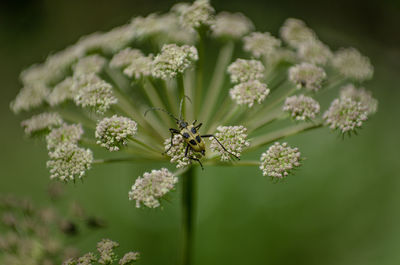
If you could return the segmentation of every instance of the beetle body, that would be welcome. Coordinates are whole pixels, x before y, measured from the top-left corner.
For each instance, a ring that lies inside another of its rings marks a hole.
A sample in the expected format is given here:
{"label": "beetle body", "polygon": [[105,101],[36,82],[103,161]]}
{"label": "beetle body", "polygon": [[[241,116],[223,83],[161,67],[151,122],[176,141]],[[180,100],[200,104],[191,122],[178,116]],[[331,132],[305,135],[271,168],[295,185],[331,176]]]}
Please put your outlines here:
{"label": "beetle body", "polygon": [[203,142],[200,135],[198,132],[196,127],[192,124],[185,127],[181,129],[180,133],[183,137],[185,141],[191,148],[194,152],[199,152],[203,155],[205,155],[205,147],[204,140]]}
{"label": "beetle body", "polygon": [[185,156],[191,160],[197,161],[203,169],[203,165],[199,159],[189,154],[189,150],[194,152],[199,153],[204,156],[205,155],[206,147],[204,142],[202,138],[212,138],[222,147],[224,151],[230,154],[235,158],[239,159],[237,156],[227,150],[219,141],[213,134],[200,135],[198,131],[202,125],[202,122],[196,125],[197,121],[196,119],[192,124],[188,124],[183,118],[182,111],[182,106],[183,98],[180,105],[180,115],[179,119],[177,118],[169,112],[163,109],[154,107],[146,111],[145,114],[146,116],[147,111],[152,110],[159,110],[165,112],[175,120],[179,129],[170,128],[171,137],[170,140],[171,141],[169,149],[164,152],[165,155],[173,146],[173,138],[176,133],[182,136],[186,144],[185,152]]}

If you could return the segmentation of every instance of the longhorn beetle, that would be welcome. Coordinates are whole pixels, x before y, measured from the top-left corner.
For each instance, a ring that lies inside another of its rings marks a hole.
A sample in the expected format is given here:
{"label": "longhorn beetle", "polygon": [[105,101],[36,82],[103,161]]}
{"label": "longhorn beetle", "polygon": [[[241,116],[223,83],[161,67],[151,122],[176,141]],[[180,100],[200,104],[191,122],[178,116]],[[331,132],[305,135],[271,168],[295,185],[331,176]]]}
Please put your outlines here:
{"label": "longhorn beetle", "polygon": [[[171,128],[169,130],[171,134],[170,147],[163,154],[167,153],[171,149],[173,145],[173,138],[175,134],[181,135],[186,143],[185,156],[191,160],[197,161],[200,165],[203,170],[205,170],[200,160],[193,156],[189,155],[189,149],[193,151],[193,152],[197,152],[204,156],[206,151],[205,148],[205,144],[202,138],[214,138],[218,144],[222,147],[223,150],[239,160],[241,159],[235,155],[227,150],[219,140],[213,134],[209,134],[201,135],[198,132],[202,125],[202,123],[196,124],[198,120],[194,120],[192,124],[188,124],[183,118],[182,111],[182,104],[184,99],[181,99],[180,105],[179,109],[180,113],[179,119],[165,109],[159,108],[154,107],[147,110],[144,115],[146,115],[148,111],[155,110],[162,111],[166,113],[175,120],[177,125],[179,129]],[[186,95],[186,97],[190,100]]]}

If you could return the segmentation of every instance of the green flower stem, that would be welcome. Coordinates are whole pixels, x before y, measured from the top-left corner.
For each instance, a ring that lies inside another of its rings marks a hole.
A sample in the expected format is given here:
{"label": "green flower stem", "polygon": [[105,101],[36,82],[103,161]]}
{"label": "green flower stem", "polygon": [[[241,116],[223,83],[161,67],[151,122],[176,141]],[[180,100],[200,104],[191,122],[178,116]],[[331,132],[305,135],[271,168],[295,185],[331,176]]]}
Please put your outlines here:
{"label": "green flower stem", "polygon": [[330,79],[327,86],[322,88],[319,92],[319,95],[323,95],[325,93],[342,85],[348,81],[349,80],[347,80],[339,75],[336,75],[331,78]]}
{"label": "green flower stem", "polygon": [[179,117],[181,114],[184,120],[186,116],[186,109],[185,88],[184,84],[183,75],[182,73],[178,73],[176,80],[177,80],[177,86],[180,103],[182,103],[181,109],[182,113],[179,113]]}
{"label": "green flower stem", "polygon": [[297,90],[293,85],[287,83],[282,85],[282,89],[288,87],[286,86],[290,87],[280,95],[276,95],[276,98],[272,98],[272,102],[267,103],[264,107],[258,110],[256,114],[252,112],[248,117],[252,117],[252,119],[256,121],[260,118],[264,118],[266,113],[271,113],[274,109],[282,104],[286,98],[294,94]]}
{"label": "green flower stem", "polygon": [[146,158],[142,156],[136,156],[138,157],[132,156],[128,156],[130,157],[111,158],[103,159],[95,159],[93,162],[93,164],[108,164],[115,163],[132,162],[139,163],[137,162],[144,163],[148,163],[161,162],[165,160],[159,160],[152,158],[154,157],[148,158]]}
{"label": "green flower stem", "polygon": [[[154,137],[162,140],[163,138],[161,134],[158,132],[162,131],[163,126],[159,126],[159,123],[155,121],[150,123],[149,121],[142,116],[141,111],[132,104],[126,99],[130,98],[128,96],[121,93],[122,91],[119,90],[115,88],[113,92],[114,92],[114,94],[118,99],[118,103],[112,106],[117,109],[137,122],[140,127],[150,135]],[[154,117],[154,113],[153,115],[148,115]]]}
{"label": "green flower stem", "polygon": [[203,80],[204,71],[205,47],[204,49],[205,43],[205,31],[199,28],[198,33],[199,39],[197,48],[198,52],[198,56],[197,69],[196,67],[197,72],[196,81],[195,96],[194,109],[194,113],[199,113],[200,109],[200,107],[202,104]]}
{"label": "green flower stem", "polygon": [[133,142],[145,148],[151,152],[156,154],[159,155],[160,155],[160,150],[158,150],[155,148],[134,137],[130,137],[129,139]]}
{"label": "green flower stem", "polygon": [[226,76],[226,69],[232,58],[233,53],[234,49],[234,45],[233,41],[229,41],[221,50],[218,56],[215,68],[215,70],[206,94],[205,97],[205,102],[207,102],[207,107],[202,110],[200,114],[200,120],[208,121],[209,120],[217,105],[216,103],[223,87]]}
{"label": "green flower stem", "polygon": [[96,127],[96,125],[94,121],[88,118],[82,118],[82,115],[78,115],[73,112],[63,108],[56,111],[63,117],[63,118],[73,123],[79,123],[86,127],[90,129],[95,129]]}
{"label": "green flower stem", "polygon": [[[154,107],[158,107],[160,108],[167,109],[167,108],[157,91],[153,85],[152,82],[150,82],[148,78],[147,78],[143,80],[144,84],[143,90],[145,91],[149,100]],[[168,127],[169,126],[171,126],[170,118],[167,113],[162,112],[158,112],[158,115],[160,118],[161,123]]]}
{"label": "green flower stem", "polygon": [[[219,125],[221,125],[221,123],[219,121],[223,119],[227,114],[234,106],[232,105],[232,101],[230,97],[226,96],[223,101],[219,106],[218,111],[214,114],[214,118],[209,120],[209,121],[212,120],[212,122],[205,124],[204,128],[204,132],[205,131],[209,133],[214,133],[213,130],[214,129]],[[207,120],[202,120],[205,121]]]}
{"label": "green flower stem", "polygon": [[319,121],[315,123],[302,123],[298,125],[288,127],[284,129],[280,130],[274,131],[270,133],[256,137],[255,138],[251,140],[251,145],[247,150],[246,148],[246,152],[254,150],[260,147],[284,138],[303,132],[318,128],[320,128],[324,125],[322,121]]}
{"label": "green flower stem", "polygon": [[182,227],[183,231],[182,254],[182,265],[190,265],[192,262],[193,245],[194,237],[195,221],[196,217],[195,213],[196,203],[196,182],[195,167],[190,166],[187,171],[182,174]]}
{"label": "green flower stem", "polygon": [[162,102],[163,100],[163,105],[164,105],[166,109],[171,109],[171,104],[173,104],[169,101],[169,97],[167,89],[165,83],[165,81],[157,80],[157,81],[151,76],[147,77],[147,79],[148,81],[160,95]]}
{"label": "green flower stem", "polygon": [[100,146],[96,143],[96,140],[89,138],[84,137],[79,140],[82,144],[89,146],[98,147]]}
{"label": "green flower stem", "polygon": [[130,96],[125,93],[130,89],[129,82],[124,76],[120,75],[115,71],[107,67],[105,70],[105,72],[113,84],[113,93],[117,98],[119,102],[112,107],[119,109],[122,112],[127,115],[134,120],[146,130],[150,134],[161,139],[163,139],[162,135],[159,132],[162,126],[157,128],[158,122],[149,123],[147,120],[142,117],[142,114],[137,105],[132,101]]}
{"label": "green flower stem", "polygon": [[179,111],[179,106],[178,91],[177,93],[178,88],[176,86],[172,86],[172,84],[171,83],[164,80],[161,80],[161,84],[162,83],[168,99],[169,105],[170,103],[170,109],[169,109],[172,114],[179,115],[178,113]]}
{"label": "green flower stem", "polygon": [[249,122],[247,126],[249,132],[252,132],[269,124],[279,119],[281,119],[287,117],[287,114],[278,109],[278,110],[273,111],[272,113],[267,113],[270,115],[266,115],[263,117],[258,119],[254,119]]}
{"label": "green flower stem", "polygon": [[[184,75],[184,80],[183,78],[185,89],[185,95],[189,97],[191,100],[194,99],[194,95],[195,85],[194,86],[195,80],[195,75],[194,71],[186,71]],[[192,121],[199,116],[195,113],[194,108],[194,104],[190,100],[190,104],[186,104],[186,120],[191,121]]]}
{"label": "green flower stem", "polygon": [[228,109],[230,110],[224,115],[222,119],[217,119],[218,122],[214,122],[212,126],[210,127],[210,131],[215,131],[218,126],[222,125],[226,125],[243,110],[242,107],[236,104],[232,107]]}
{"label": "green flower stem", "polygon": [[227,162],[223,162],[218,159],[218,155],[216,155],[216,156],[204,162],[204,165],[215,166],[233,166],[231,165],[238,166],[243,166],[241,167],[250,166],[257,166],[261,163],[258,161],[241,161],[243,160],[238,161],[230,162],[232,163]]}

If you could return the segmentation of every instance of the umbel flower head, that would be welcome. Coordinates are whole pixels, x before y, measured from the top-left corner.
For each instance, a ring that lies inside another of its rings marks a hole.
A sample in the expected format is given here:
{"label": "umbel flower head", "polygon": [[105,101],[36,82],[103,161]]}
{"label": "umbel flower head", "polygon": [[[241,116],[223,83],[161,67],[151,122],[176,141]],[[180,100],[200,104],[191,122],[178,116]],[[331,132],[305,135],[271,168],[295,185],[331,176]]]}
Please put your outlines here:
{"label": "umbel flower head", "polygon": [[103,239],[97,243],[97,250],[98,254],[94,254],[93,252],[89,252],[80,257],[76,258],[70,258],[66,260],[61,264],[66,265],[83,265],[100,264],[107,265],[116,264],[117,260],[119,265],[131,265],[138,261],[141,253],[132,251],[125,253],[123,257],[119,259],[119,256],[115,253],[115,249],[119,247],[119,243],[108,239]]}
{"label": "umbel flower head", "polygon": [[119,244],[109,239],[102,239],[101,241],[97,243],[97,249],[100,255],[100,257],[98,261],[101,264],[109,264],[113,263],[116,258],[116,254],[114,253],[114,249],[120,246],[119,245]]}
{"label": "umbel flower head", "polygon": [[29,136],[33,136],[31,135],[49,132],[52,128],[60,126],[63,122],[62,118],[58,113],[54,113],[46,112],[47,113],[43,113],[33,116],[29,119],[25,120],[21,122],[21,126],[24,127],[25,133]]}
{"label": "umbel flower head", "polygon": [[254,32],[243,38],[244,44],[244,50],[250,52],[254,57],[258,58],[262,56],[271,56],[272,53],[276,51],[277,48],[281,45],[281,41],[275,37],[271,36],[271,34],[267,32],[263,33],[259,32]]}
{"label": "umbel flower head", "polygon": [[225,11],[220,13],[216,16],[215,22],[212,26],[212,35],[218,38],[239,39],[249,33],[254,27],[252,21],[241,13],[230,13]]}
{"label": "umbel flower head", "polygon": [[300,58],[307,62],[318,65],[324,65],[328,63],[328,62],[332,57],[332,53],[327,45],[316,39],[312,40],[302,43],[299,45],[298,54]]}
{"label": "umbel flower head", "polygon": [[323,68],[314,65],[309,63],[302,63],[297,65],[293,66],[289,69],[289,79],[299,88],[305,88],[312,91],[318,91],[322,85],[322,82],[326,79],[326,74]]}
{"label": "umbel flower head", "polygon": [[162,170],[153,170],[149,172],[144,173],[143,177],[138,177],[136,180],[129,193],[129,200],[136,200],[136,207],[139,208],[142,204],[147,207],[151,208],[155,208],[160,206],[160,199],[166,194],[173,189],[178,180],[174,175],[165,168],[160,169]]}
{"label": "umbel flower head", "polygon": [[370,62],[369,58],[364,56],[357,50],[353,48],[345,48],[347,49],[342,49],[336,52],[332,60],[332,64],[337,70],[340,73],[345,77],[356,80],[361,81],[367,80],[372,78],[374,69]]}
{"label": "umbel flower head", "polygon": [[[208,0],[197,0],[191,3],[177,3],[166,13],[158,12],[133,18],[128,23],[105,32],[98,32],[82,37],[75,43],[49,56],[42,62],[27,68],[20,75],[21,89],[9,106],[14,113],[24,115],[29,111],[32,118],[23,121],[22,126],[29,136],[44,134],[50,158],[47,164],[51,178],[66,182],[84,178],[92,166],[98,166],[113,162],[131,162],[137,165],[143,161],[162,164],[162,170],[150,169],[136,180],[129,193],[129,199],[135,201],[137,207],[157,208],[174,187],[183,174],[192,174],[198,164],[207,174],[207,165],[252,166],[261,168],[260,173],[275,179],[283,179],[300,165],[300,151],[286,144],[272,143],[295,134],[326,126],[344,133],[356,131],[377,109],[377,102],[361,83],[372,77],[373,68],[369,60],[353,48],[333,51],[302,20],[291,18],[285,20],[280,30],[280,38],[258,30],[246,16],[240,13],[216,12]],[[350,85],[343,87],[330,106],[320,106],[316,100],[319,92],[325,89],[337,89],[350,79],[355,81],[360,88]],[[128,264],[136,258],[135,254],[129,254],[119,264]],[[246,153],[252,153],[261,159],[253,160]],[[257,151],[269,147],[265,154]],[[320,108],[326,111],[320,115]],[[90,260],[89,256],[82,259]]]}
{"label": "umbel flower head", "polygon": [[229,74],[230,74],[231,81],[234,83],[240,83],[252,80],[258,80],[263,78],[265,69],[263,65],[260,61],[256,60],[237,59],[236,61],[229,65],[228,69],[227,69]]}
{"label": "umbel flower head", "polygon": [[195,0],[192,5],[186,7],[181,9],[181,21],[183,25],[187,27],[196,29],[202,26],[211,26],[214,21],[214,15],[215,11],[213,7],[210,5],[209,0]]}
{"label": "umbel flower head", "polygon": [[46,136],[47,147],[49,150],[53,149],[62,144],[66,143],[73,144],[77,144],[84,132],[81,124],[73,124],[69,125],[65,123],[61,126],[62,127],[52,129],[50,133]]}
{"label": "umbel flower head", "polygon": [[105,118],[97,124],[96,129],[95,136],[97,140],[97,144],[101,145],[101,146],[106,148],[110,151],[118,151],[122,146],[127,145],[127,141],[129,137],[134,137],[136,133],[137,129],[137,123],[134,121],[126,117],[122,117],[115,115],[110,118]]}
{"label": "umbel flower head", "polygon": [[76,105],[83,107],[88,107],[94,110],[100,114],[104,114],[112,105],[117,103],[117,98],[113,94],[112,86],[104,80],[99,79],[94,75],[85,75],[80,78],[81,85],[83,84],[81,87],[75,88],[77,90],[76,95],[74,99]]}
{"label": "umbel flower head", "polygon": [[109,65],[114,68],[122,68],[124,74],[131,78],[134,77],[136,80],[142,77],[146,77],[151,75],[151,70],[153,58],[152,54],[145,56],[140,50],[136,49],[127,48],[114,55]]}
{"label": "umbel flower head", "polygon": [[378,101],[374,98],[372,96],[372,92],[368,91],[363,88],[362,87],[357,89],[353,84],[350,84],[343,86],[340,91],[340,98],[349,98],[366,106],[368,111],[368,114],[372,114],[376,112],[377,110]]}
{"label": "umbel flower head", "polygon": [[355,131],[358,128],[362,126],[363,122],[368,119],[368,106],[358,101],[356,101],[350,98],[340,98],[333,101],[329,109],[324,113],[324,118],[331,129],[338,129],[343,133]]}
{"label": "umbel flower head", "polygon": [[156,56],[153,62],[152,71],[152,75],[155,77],[164,79],[173,78],[178,74],[182,74],[193,62],[197,61],[198,57],[197,50],[195,47],[186,45],[182,46],[178,46],[175,44],[170,44],[162,46],[161,53]]}
{"label": "umbel flower head", "polygon": [[230,91],[230,96],[236,103],[240,105],[245,104],[250,108],[256,103],[261,104],[268,95],[270,91],[267,87],[267,85],[257,80],[251,80],[235,85]]}
{"label": "umbel flower head", "polygon": [[210,147],[211,150],[221,153],[221,158],[220,156],[221,161],[226,161],[230,160],[232,154],[236,156],[236,157],[240,157],[241,153],[246,147],[250,146],[250,142],[246,140],[247,136],[247,129],[243,126],[219,126],[215,135],[215,137],[212,141]]}
{"label": "umbel flower head", "polygon": [[51,179],[58,179],[63,181],[67,181],[71,180],[75,181],[77,178],[81,179],[85,174],[86,170],[90,169],[91,165],[93,161],[93,155],[91,150],[78,147],[77,145],[69,143],[64,143],[59,145],[53,150],[49,152],[50,159],[47,163],[47,166],[50,170],[51,175],[50,176]]}
{"label": "umbel flower head", "polygon": [[317,37],[316,36],[313,30],[307,27],[305,23],[299,19],[289,18],[284,23],[280,30],[281,38],[292,47],[297,48],[302,44],[313,40]]}
{"label": "umbel flower head", "polygon": [[287,143],[281,143],[276,142],[271,146],[270,146],[266,152],[262,154],[261,159],[261,163],[260,168],[262,171],[264,176],[268,176],[277,179],[281,179],[287,176],[296,168],[300,166],[300,153],[298,148],[294,148],[290,147]]}
{"label": "umbel flower head", "polygon": [[301,121],[315,119],[315,117],[319,114],[320,110],[320,106],[318,102],[312,98],[302,94],[298,96],[293,96],[286,98],[283,108],[284,111],[288,112],[291,116],[293,118],[296,120],[303,120]]}

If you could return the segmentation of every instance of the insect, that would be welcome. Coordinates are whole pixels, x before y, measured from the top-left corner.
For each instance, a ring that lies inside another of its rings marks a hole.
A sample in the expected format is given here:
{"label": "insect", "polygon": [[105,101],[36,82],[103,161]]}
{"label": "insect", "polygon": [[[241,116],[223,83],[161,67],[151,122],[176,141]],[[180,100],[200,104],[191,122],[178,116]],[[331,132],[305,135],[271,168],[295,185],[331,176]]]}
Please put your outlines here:
{"label": "insect", "polygon": [[180,103],[180,114],[179,119],[165,109],[153,107],[145,112],[145,116],[149,110],[157,110],[162,111],[166,113],[175,120],[177,125],[179,129],[171,128],[169,130],[171,134],[170,146],[163,154],[167,153],[171,149],[173,145],[173,141],[174,135],[178,134],[182,136],[184,140],[186,145],[185,150],[185,157],[198,162],[203,170],[205,170],[199,158],[189,155],[189,150],[199,153],[204,156],[206,152],[206,147],[204,142],[201,138],[212,138],[221,146],[223,150],[239,160],[241,159],[235,155],[227,150],[219,140],[212,134],[208,134],[200,135],[199,130],[202,126],[202,122],[196,125],[197,121],[195,119],[191,125],[183,119],[182,110],[182,104],[184,99],[182,99]]}

